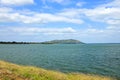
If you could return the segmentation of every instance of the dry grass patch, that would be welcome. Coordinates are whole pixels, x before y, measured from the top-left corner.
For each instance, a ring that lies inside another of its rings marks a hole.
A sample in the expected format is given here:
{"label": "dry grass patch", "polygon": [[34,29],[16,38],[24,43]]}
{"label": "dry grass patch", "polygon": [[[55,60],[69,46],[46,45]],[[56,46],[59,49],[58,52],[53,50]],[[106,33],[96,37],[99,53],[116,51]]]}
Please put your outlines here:
{"label": "dry grass patch", "polygon": [[21,66],[9,63],[4,61],[0,61],[0,80],[116,80],[114,79],[109,77],[101,76],[86,74],[74,73],[66,74],[59,72],[55,71],[47,70],[40,68],[33,67],[29,66]]}

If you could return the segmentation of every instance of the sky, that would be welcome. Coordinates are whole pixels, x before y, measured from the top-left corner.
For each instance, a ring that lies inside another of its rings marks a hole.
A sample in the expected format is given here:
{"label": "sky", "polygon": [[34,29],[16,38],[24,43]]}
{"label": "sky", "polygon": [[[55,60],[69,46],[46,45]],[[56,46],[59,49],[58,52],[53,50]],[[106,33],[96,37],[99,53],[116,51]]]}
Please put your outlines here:
{"label": "sky", "polygon": [[26,42],[27,41],[32,42],[36,42],[47,41],[57,39],[76,39],[86,43],[120,43],[120,0],[0,0],[0,41],[22,41]]}

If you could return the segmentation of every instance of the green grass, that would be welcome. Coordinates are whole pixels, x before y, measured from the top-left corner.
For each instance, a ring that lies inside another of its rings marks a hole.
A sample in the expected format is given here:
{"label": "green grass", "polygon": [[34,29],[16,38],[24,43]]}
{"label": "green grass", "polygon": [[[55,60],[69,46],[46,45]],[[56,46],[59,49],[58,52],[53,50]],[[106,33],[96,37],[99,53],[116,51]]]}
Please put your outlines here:
{"label": "green grass", "polygon": [[97,75],[88,74],[76,73],[69,73],[67,74],[55,71],[47,70],[40,68],[28,66],[21,66],[14,64],[3,61],[0,61],[0,80],[116,80],[110,77],[103,76]]}

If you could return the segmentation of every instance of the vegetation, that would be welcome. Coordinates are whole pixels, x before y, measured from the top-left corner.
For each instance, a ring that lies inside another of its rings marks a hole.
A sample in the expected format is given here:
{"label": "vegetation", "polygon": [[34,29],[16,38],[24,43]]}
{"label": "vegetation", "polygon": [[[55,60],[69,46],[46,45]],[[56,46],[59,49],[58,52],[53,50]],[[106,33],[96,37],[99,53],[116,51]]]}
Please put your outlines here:
{"label": "vegetation", "polygon": [[115,80],[115,79],[108,77],[93,75],[88,74],[72,73],[67,74],[59,72],[47,70],[39,68],[28,66],[30,67],[26,66],[21,66],[9,63],[4,61],[0,61],[0,80]]}
{"label": "vegetation", "polygon": [[77,40],[71,39],[67,39],[65,40],[54,40],[50,41],[42,42],[42,44],[77,44],[84,43]]}
{"label": "vegetation", "polygon": [[72,39],[68,39],[66,40],[55,40],[43,42],[18,42],[14,41],[10,42],[5,42],[1,41],[0,44],[76,44],[83,43],[77,40]]}
{"label": "vegetation", "polygon": [[18,42],[14,41],[10,42],[5,42],[1,41],[0,44],[38,44],[38,42]]}

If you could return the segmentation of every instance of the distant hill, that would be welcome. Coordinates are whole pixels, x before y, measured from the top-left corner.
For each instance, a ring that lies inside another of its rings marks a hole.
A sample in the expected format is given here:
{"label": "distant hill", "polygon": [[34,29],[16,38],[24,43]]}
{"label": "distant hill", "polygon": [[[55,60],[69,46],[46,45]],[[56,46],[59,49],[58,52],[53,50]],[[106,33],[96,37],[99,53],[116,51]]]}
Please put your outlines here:
{"label": "distant hill", "polygon": [[84,43],[77,40],[71,39],[67,39],[65,40],[55,40],[42,42],[14,42],[16,41],[9,42],[2,42],[1,40],[0,44],[79,44]]}
{"label": "distant hill", "polygon": [[79,44],[84,43],[79,41],[80,40],[71,39],[67,39],[65,40],[55,40],[43,42],[40,43],[45,44]]}

